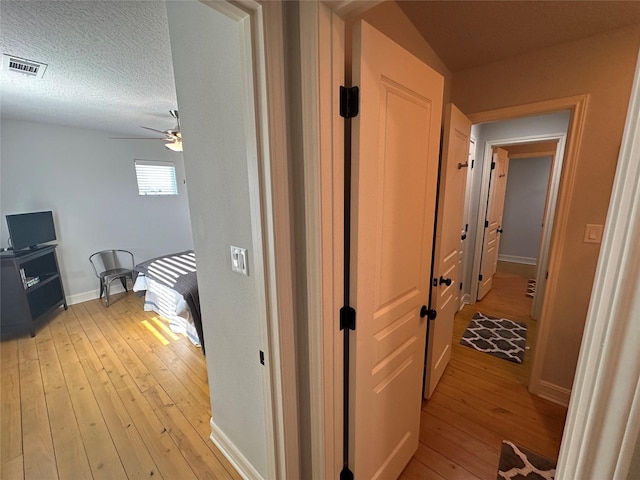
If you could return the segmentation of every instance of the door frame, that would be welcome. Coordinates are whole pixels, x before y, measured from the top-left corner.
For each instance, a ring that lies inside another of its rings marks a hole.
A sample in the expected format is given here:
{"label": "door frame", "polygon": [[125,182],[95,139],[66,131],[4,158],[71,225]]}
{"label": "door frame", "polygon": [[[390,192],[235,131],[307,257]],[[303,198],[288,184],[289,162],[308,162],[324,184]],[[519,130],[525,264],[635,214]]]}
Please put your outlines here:
{"label": "door frame", "polygon": [[[299,478],[300,464],[296,365],[294,299],[291,250],[292,226],[291,218],[289,165],[285,81],[285,57],[283,34],[283,15],[281,2],[261,2],[257,0],[224,0],[216,2],[202,0],[204,4],[237,23],[241,36],[241,67],[246,83],[242,85],[244,101],[242,107],[247,114],[244,128],[251,141],[247,142],[248,181],[250,186],[251,229],[253,234],[254,274],[258,279],[259,335],[266,359],[262,383],[264,402],[267,460],[266,478]],[[216,427],[212,417],[210,439],[239,473],[245,478],[259,480],[264,478],[230,439]]]}
{"label": "door frame", "polygon": [[478,219],[475,234],[476,241],[473,255],[473,266],[471,270],[472,287],[469,296],[472,304],[478,302],[478,289],[473,287],[480,272],[482,252],[482,247],[484,240],[484,223],[482,219],[486,217],[487,203],[489,192],[491,169],[486,167],[486,159],[490,159],[494,148],[509,145],[557,140],[558,144],[548,182],[548,196],[544,216],[544,224],[540,238],[540,245],[537,266],[538,280],[536,292],[536,296],[541,299],[543,298],[546,279],[539,274],[546,269],[558,195],[558,191],[564,158],[564,151],[567,137],[567,133],[549,133],[551,134],[522,136],[492,140],[485,143],[482,174],[482,180],[480,188],[480,201],[478,205]]}
{"label": "door frame", "polygon": [[[337,478],[341,465],[342,438],[341,421],[342,378],[340,360],[342,356],[341,337],[337,334],[342,272],[341,239],[335,237],[341,233],[342,218],[341,187],[344,181],[341,156],[344,151],[343,120],[337,115],[338,87],[345,77],[339,66],[344,63],[344,19],[358,15],[381,2],[340,1],[322,0],[318,2],[300,2],[299,29],[305,32],[300,42],[300,55],[305,68],[302,73],[302,141],[306,147],[303,161],[310,174],[304,176],[306,233],[317,240],[307,239],[307,258],[313,262],[306,271],[307,284],[316,288],[307,309],[309,328],[309,359],[320,361],[309,377],[311,398],[311,458],[313,478]],[[640,364],[635,347],[619,351],[610,344],[603,348],[604,339],[613,334],[622,339],[638,338],[640,325],[632,321],[634,309],[640,308],[640,269],[619,269],[619,264],[628,256],[640,257],[640,244],[634,241],[640,233],[640,222],[636,206],[640,200],[640,65],[636,72],[607,225],[598,268],[565,431],[558,461],[558,480],[578,478],[596,462],[605,471],[611,472],[613,467],[622,474],[628,470],[640,429],[640,388],[632,389],[628,385],[638,385]],[[564,161],[572,161],[561,184],[572,191],[588,95],[580,96],[483,112],[467,116],[475,123],[546,113],[571,108],[573,113]],[[557,226],[552,236],[560,239],[565,232],[569,205],[561,200],[556,213]],[[557,264],[562,252],[562,245],[551,251],[550,263]],[[606,435],[602,435],[602,418],[608,419]],[[622,298],[614,293],[619,287],[627,294]],[[616,231],[614,225],[619,223],[626,227]],[[608,408],[612,401],[621,408]],[[550,305],[548,293],[546,306]]]}

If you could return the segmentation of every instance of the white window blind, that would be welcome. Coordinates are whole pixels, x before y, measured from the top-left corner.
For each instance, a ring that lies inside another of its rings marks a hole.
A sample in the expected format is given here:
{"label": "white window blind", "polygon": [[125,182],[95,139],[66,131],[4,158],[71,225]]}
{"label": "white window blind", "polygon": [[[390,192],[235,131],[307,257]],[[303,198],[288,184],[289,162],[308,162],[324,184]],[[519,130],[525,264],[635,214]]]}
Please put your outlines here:
{"label": "white window blind", "polygon": [[178,193],[175,166],[174,162],[167,162],[144,160],[134,160],[135,166],[139,195],[177,195]]}

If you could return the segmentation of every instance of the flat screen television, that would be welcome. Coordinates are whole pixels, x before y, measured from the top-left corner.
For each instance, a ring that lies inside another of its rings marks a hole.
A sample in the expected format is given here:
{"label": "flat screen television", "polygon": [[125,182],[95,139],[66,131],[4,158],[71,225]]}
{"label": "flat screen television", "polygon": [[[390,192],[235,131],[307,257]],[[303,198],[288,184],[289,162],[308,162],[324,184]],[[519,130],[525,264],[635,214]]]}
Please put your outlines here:
{"label": "flat screen television", "polygon": [[28,248],[34,248],[41,244],[56,240],[55,228],[51,211],[37,212],[6,215],[6,218],[11,244],[14,250],[20,250]]}

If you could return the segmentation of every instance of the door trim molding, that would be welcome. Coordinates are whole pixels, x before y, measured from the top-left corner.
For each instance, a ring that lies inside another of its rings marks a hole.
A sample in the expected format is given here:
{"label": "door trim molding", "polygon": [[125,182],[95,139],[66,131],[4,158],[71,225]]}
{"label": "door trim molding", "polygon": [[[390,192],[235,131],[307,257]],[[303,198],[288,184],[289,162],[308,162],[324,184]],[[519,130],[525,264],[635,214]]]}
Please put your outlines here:
{"label": "door trim molding", "polygon": [[[256,291],[260,314],[260,337],[267,361],[262,378],[264,401],[268,478],[299,478],[300,467],[298,415],[294,312],[294,300],[291,251],[291,207],[289,201],[288,146],[285,85],[285,55],[282,29],[283,19],[281,2],[259,2],[255,0],[225,0],[220,2],[202,1],[208,6],[236,22],[242,35],[242,73],[245,78],[253,80],[244,84],[244,108],[254,116],[245,118],[245,132],[256,141],[247,143],[247,158],[252,232],[253,236],[254,268],[259,287]],[[253,466],[242,461],[242,453],[220,449],[249,478],[256,478]],[[220,448],[230,443],[221,435],[211,419],[211,437]]]}
{"label": "door trim molding", "polygon": [[304,201],[304,253],[306,286],[303,294],[306,301],[305,311],[308,323],[306,339],[308,352],[304,361],[309,371],[310,460],[313,478],[337,478],[342,468],[343,442],[342,433],[343,411],[343,356],[342,333],[339,328],[339,311],[343,304],[344,268],[344,121],[339,114],[339,86],[345,83],[344,53],[345,27],[344,20],[334,12],[351,2],[330,5],[323,2],[299,2],[299,11],[300,39],[300,49],[302,101],[302,150],[304,197],[297,200]]}
{"label": "door trim molding", "polygon": [[[548,322],[551,306],[555,304],[558,278],[558,266],[562,257],[567,226],[569,221],[569,205],[574,193],[579,151],[585,121],[589,95],[582,95],[559,99],[477,113],[469,116],[474,123],[503,120],[550,113],[571,109],[571,118],[567,133],[529,137],[524,141],[559,139],[556,156],[552,170],[552,181],[558,181],[557,198],[552,226],[542,234],[548,236],[548,259],[546,263],[549,276],[541,287],[542,295],[537,343],[529,383],[529,391],[542,396],[548,390],[540,386],[544,355],[549,337],[550,326]],[[490,171],[484,161],[481,191],[481,198],[485,197],[488,189]],[[512,143],[514,139],[503,139],[486,143],[485,154],[491,151],[490,147]],[[478,278],[479,271],[478,244],[476,242],[476,255],[473,263],[472,280]],[[554,206],[550,195],[545,216],[554,211]],[[481,243],[483,230],[478,228],[476,241]],[[475,303],[476,295],[472,290],[471,298]],[[479,219],[484,217],[479,208]],[[549,226],[551,222],[547,221],[545,225]]]}
{"label": "door trim molding", "polygon": [[[537,257],[538,269],[537,277],[540,277],[539,272],[547,262],[548,253],[550,249],[550,237],[554,220],[554,215],[559,189],[560,176],[562,171],[566,134],[562,132],[549,134],[506,138],[493,140],[486,142],[484,152],[484,159],[491,158],[493,148],[508,145],[541,141],[557,140],[558,144],[548,182],[550,186],[544,214],[545,225],[541,233],[541,247]],[[490,174],[491,170],[490,163],[483,161],[482,172],[482,178],[480,190],[480,201],[478,207],[478,225],[474,247],[474,254],[472,268],[472,282],[476,282],[480,273],[482,249],[484,230],[481,226],[486,216],[486,208],[489,191]],[[545,286],[545,279],[541,278],[538,282],[536,299],[544,298]],[[477,289],[471,284],[470,298],[474,304],[477,300]]]}

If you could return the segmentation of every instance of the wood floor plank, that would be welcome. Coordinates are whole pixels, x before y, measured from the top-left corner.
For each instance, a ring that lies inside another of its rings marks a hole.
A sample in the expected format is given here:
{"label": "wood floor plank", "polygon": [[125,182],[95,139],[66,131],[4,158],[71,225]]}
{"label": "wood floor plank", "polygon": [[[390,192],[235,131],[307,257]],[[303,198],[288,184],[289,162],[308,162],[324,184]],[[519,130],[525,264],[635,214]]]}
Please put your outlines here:
{"label": "wood floor plank", "polygon": [[159,387],[145,392],[147,399],[160,417],[168,432],[199,479],[229,479],[233,478],[222,464],[207,462],[213,452],[210,448],[211,442],[205,442],[198,434],[179,408],[164,390]]}
{"label": "wood floor plank", "polygon": [[147,448],[142,439],[135,423],[129,414],[109,379],[101,362],[75,315],[75,310],[71,309],[72,315],[65,317],[65,325],[72,341],[80,362],[89,381],[119,455],[121,461],[129,478],[144,478],[163,479]]}
{"label": "wood floor plank", "polygon": [[504,438],[501,434],[497,433],[490,429],[484,424],[477,423],[467,415],[461,415],[452,409],[448,398],[437,391],[429,402],[428,412],[444,422],[452,426],[464,431],[469,435],[487,444],[495,446],[499,446]]}
{"label": "wood floor plank", "polygon": [[418,461],[414,457],[405,468],[401,475],[405,476],[408,480],[444,480],[444,477],[443,477],[424,464]]}
{"label": "wood floor plank", "polygon": [[[140,322],[154,320],[143,309],[143,300],[129,293],[116,296],[108,309],[98,300],[70,306],[67,312],[59,311],[38,331],[35,339],[25,338],[2,341],[2,389],[2,478],[55,479],[131,478],[178,479],[241,479],[239,474],[210,439],[211,404],[208,392],[206,360],[201,351],[182,336],[175,337],[158,327],[171,340],[164,346]],[[9,368],[13,363],[19,367],[14,375]]]}
{"label": "wood floor plank", "polygon": [[537,396],[524,389],[514,389],[509,384],[498,377],[487,379],[462,369],[455,365],[449,366],[450,379],[448,383],[459,388],[466,386],[470,387],[474,396],[478,396],[517,413],[533,417],[533,421],[540,422],[556,419],[557,427],[561,427],[564,423],[566,414],[566,408]]}
{"label": "wood floor plank", "polygon": [[69,391],[52,338],[48,324],[38,331],[35,341],[40,359],[40,363],[50,423],[58,470],[60,478],[91,478],[92,474],[87,454],[73,408]]}
{"label": "wood floor plank", "polygon": [[[158,386],[167,391],[167,384],[171,387],[171,397],[173,402],[188,419],[212,453],[209,463],[217,468],[217,463],[222,464],[224,468],[231,477],[240,480],[239,475],[219,450],[210,440],[210,427],[208,421],[210,417],[210,402],[208,397],[200,402],[193,400],[189,393],[193,386],[176,384],[176,377],[156,356],[143,337],[149,334],[140,328],[138,322],[132,323],[126,321],[127,315],[122,309],[114,314],[108,313],[89,302],[84,305],[90,312],[98,329],[98,335],[108,339],[109,344],[113,346],[125,360],[131,355],[140,355],[144,360],[140,359],[141,367],[148,370],[151,381],[144,393],[154,386]],[[193,359],[204,364],[204,357],[200,356]],[[143,308],[140,302],[139,309]],[[132,362],[127,361],[127,366]]]}
{"label": "wood floor plank", "polygon": [[[444,384],[443,393],[453,397],[456,393],[458,399],[470,397],[474,399],[477,407],[481,406],[492,412],[498,412],[507,416],[509,423],[518,424],[522,428],[526,428],[532,431],[546,435],[552,434],[555,435],[557,429],[549,429],[546,425],[549,420],[554,420],[545,415],[531,406],[523,403],[519,396],[507,394],[503,395],[480,388],[473,379],[467,381],[452,374]],[[554,421],[561,426],[563,422]],[[445,391],[449,387],[449,391]]]}
{"label": "wood floor plank", "polygon": [[[101,361],[110,380],[117,392],[131,418],[135,419],[136,425],[161,474],[168,479],[176,478],[193,479],[197,478],[169,435],[165,425],[163,425],[129,373],[125,364],[119,357],[117,350],[118,339],[107,339],[93,318],[89,317],[84,324],[85,331]],[[98,316],[98,320],[106,320]]]}
{"label": "wood floor plank", "polygon": [[25,480],[58,479],[58,473],[49,415],[42,378],[39,358],[34,338],[22,338],[17,341],[19,354],[20,372],[22,423],[24,458],[24,476]]}
{"label": "wood floor plank", "polygon": [[[509,439],[521,446],[552,458],[557,458],[567,409],[528,393],[528,384],[537,335],[537,323],[530,317],[531,299],[525,295],[527,278],[520,275],[515,267],[513,271],[496,273],[493,288],[482,301],[472,306],[466,306],[455,316],[451,361],[433,395],[429,400],[423,402],[419,448],[412,461],[418,461],[447,480],[495,480],[502,439]],[[528,328],[527,345],[531,348],[526,351],[523,364],[511,363],[461,345],[459,341],[470,320],[477,311],[490,315],[525,322]]]}
{"label": "wood floor plank", "polygon": [[24,476],[22,464],[22,421],[20,399],[20,376],[18,346],[17,342],[4,343],[0,348],[0,456],[1,468],[0,473],[3,478],[20,478]]}
{"label": "wood floor plank", "polygon": [[445,457],[423,443],[420,444],[414,458],[422,464],[429,466],[429,468],[448,480],[479,480],[479,477],[466,470],[453,461]]}
{"label": "wood floor plank", "polygon": [[[140,391],[144,393],[154,381],[152,374],[148,370],[138,355],[124,342],[118,342],[112,345],[117,352],[128,372],[135,381]],[[100,303],[90,302],[86,302],[77,306],[81,311],[84,318],[93,325],[105,325],[105,328],[109,326],[110,320]],[[93,338],[99,338],[105,334],[98,329],[98,333]]]}
{"label": "wood floor plank", "polygon": [[496,478],[497,466],[497,461],[493,462],[487,460],[464,448],[461,448],[460,443],[463,442],[464,432],[449,427],[446,431],[450,434],[446,436],[441,435],[442,432],[429,432],[425,430],[421,434],[421,442],[435,451],[440,455],[452,461],[461,467],[461,468],[470,472],[482,480],[493,480]]}
{"label": "wood floor plank", "polygon": [[1,469],[0,474],[0,478],[5,479],[16,479],[16,480],[25,478],[24,463],[24,457],[22,454],[18,456],[6,461],[3,460]]}
{"label": "wood floor plank", "polygon": [[562,434],[549,429],[543,429],[543,426],[531,422],[527,422],[508,410],[494,405],[480,398],[474,397],[471,402],[464,392],[443,383],[439,391],[447,397],[447,402],[451,409],[466,416],[492,430],[517,443],[538,446],[544,446],[544,452],[539,449],[535,450],[547,455],[557,455],[556,450]]}
{"label": "wood floor plank", "polygon": [[64,318],[73,314],[68,311],[61,314],[61,321],[50,323],[50,329],[56,350],[69,392],[73,408],[94,479],[114,480],[127,478],[125,471],[90,384],[81,365],[63,322]]}
{"label": "wood floor plank", "polygon": [[443,421],[429,412],[424,412],[421,417],[420,434],[420,439],[425,438],[425,444],[429,444],[428,436],[435,434],[456,444],[458,448],[463,449],[482,459],[493,467],[497,465],[499,457],[499,453],[500,441],[487,443],[483,440],[469,435],[466,429],[449,424]]}
{"label": "wood floor plank", "polygon": [[[211,409],[208,386],[208,376],[205,358],[200,348],[194,346],[186,336],[181,336],[177,342],[171,342],[171,349],[152,341],[150,348],[169,370],[174,372],[175,360],[177,355],[182,363],[180,369],[185,375],[174,375],[184,386],[176,390],[181,396],[183,392],[195,393],[200,405],[180,397],[174,399],[176,405],[180,407],[181,411],[194,427],[209,448],[231,476],[236,480],[242,479],[227,459],[213,443],[210,439],[211,432],[209,423],[201,413],[205,411],[210,413]],[[127,312],[118,312],[117,319],[111,318],[113,325],[119,324],[122,329],[129,331],[135,330],[138,334],[131,336],[139,341],[146,333],[140,325],[140,318],[155,316],[153,312],[141,312],[141,302],[133,297],[129,297],[128,301],[122,304],[127,306]],[[183,370],[188,366],[192,372]]]}
{"label": "wood floor plank", "polygon": [[[159,386],[170,394],[173,401],[195,429],[219,461],[234,478],[239,478],[235,470],[214,444],[210,440],[210,426],[208,420],[211,415],[204,415],[203,412],[210,412],[210,400],[208,395],[202,395],[201,385],[194,385],[189,377],[177,374],[170,369],[172,355],[165,354],[168,348],[153,342],[149,343],[143,339],[146,332],[138,321],[132,321],[131,314],[120,312],[116,315],[111,317],[109,322],[105,323],[105,329],[111,329],[117,325],[124,334],[121,340],[125,341],[132,351],[144,352],[143,362],[158,382]],[[104,331],[105,335],[115,335],[114,330],[108,333]],[[204,361],[203,357],[198,357],[199,363]]]}
{"label": "wood floor plank", "polygon": [[208,398],[194,397],[189,386],[184,386],[180,380],[157,356],[151,347],[139,336],[145,332],[138,330],[138,325],[125,324],[121,319],[113,317],[110,321],[97,324],[103,335],[108,338],[124,358],[128,358],[133,355],[140,356],[140,362],[149,374],[149,381],[145,393],[155,382],[169,392],[172,398],[183,410],[196,429],[207,438],[210,434],[209,418],[211,418],[210,411],[210,402]]}

